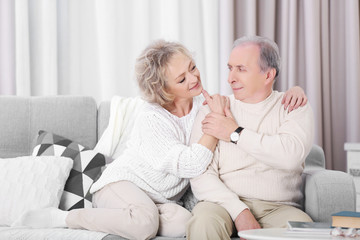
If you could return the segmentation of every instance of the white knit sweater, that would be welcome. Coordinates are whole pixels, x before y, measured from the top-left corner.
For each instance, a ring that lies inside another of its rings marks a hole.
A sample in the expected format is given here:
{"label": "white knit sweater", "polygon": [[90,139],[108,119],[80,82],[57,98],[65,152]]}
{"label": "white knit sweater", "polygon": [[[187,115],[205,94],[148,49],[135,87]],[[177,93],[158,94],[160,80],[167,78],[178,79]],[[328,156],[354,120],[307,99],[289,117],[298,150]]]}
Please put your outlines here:
{"label": "white knit sweater", "polygon": [[146,192],[155,203],[175,202],[180,199],[189,182],[189,178],[198,176],[205,171],[212,159],[213,153],[208,149],[202,145],[195,143],[189,146],[189,142],[192,126],[197,113],[202,103],[203,99],[199,96],[194,98],[193,105],[191,112],[185,116],[180,118],[170,113],[159,105],[155,104],[145,103],[142,108],[135,121],[132,133],[127,143],[124,153],[113,161],[104,171],[99,179],[91,186],[91,193],[96,192],[108,184],[122,180],[126,180],[135,184]]}
{"label": "white knit sweater", "polygon": [[[281,102],[284,93],[274,91],[266,100],[256,104],[247,104],[235,99],[233,95],[230,96],[231,110],[239,126],[244,127],[237,145],[229,142],[220,141],[214,153],[214,159],[205,173],[199,177],[191,180],[191,184],[194,195],[200,200],[215,202],[224,207],[234,220],[241,211],[247,207],[238,197],[297,205],[302,197],[300,186],[302,181],[301,176],[303,171],[304,161],[313,144],[314,126],[313,113],[309,103],[289,113],[288,114]],[[201,128],[201,122],[209,110],[205,107],[200,110],[194,124],[194,128],[190,142],[197,141],[202,133]]]}

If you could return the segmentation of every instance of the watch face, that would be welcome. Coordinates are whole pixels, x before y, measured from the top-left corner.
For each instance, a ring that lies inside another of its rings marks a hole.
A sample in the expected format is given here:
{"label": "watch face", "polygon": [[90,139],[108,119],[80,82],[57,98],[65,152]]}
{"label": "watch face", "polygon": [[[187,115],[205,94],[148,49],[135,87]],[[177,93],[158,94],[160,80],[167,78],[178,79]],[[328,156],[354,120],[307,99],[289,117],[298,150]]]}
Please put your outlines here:
{"label": "watch face", "polygon": [[231,141],[235,142],[239,140],[239,134],[240,133],[235,132],[231,133],[230,137]]}

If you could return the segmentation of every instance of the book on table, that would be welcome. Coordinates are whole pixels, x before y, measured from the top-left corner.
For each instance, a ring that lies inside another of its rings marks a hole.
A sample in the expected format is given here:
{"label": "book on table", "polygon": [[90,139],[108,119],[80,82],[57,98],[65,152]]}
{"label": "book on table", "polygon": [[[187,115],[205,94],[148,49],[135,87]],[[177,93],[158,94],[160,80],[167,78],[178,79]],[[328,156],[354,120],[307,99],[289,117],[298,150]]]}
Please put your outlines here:
{"label": "book on table", "polygon": [[333,227],[350,228],[360,228],[360,212],[348,211],[340,211],[342,212],[338,212],[331,215],[332,217],[332,225]]}
{"label": "book on table", "polygon": [[320,234],[330,234],[331,230],[332,230],[331,225],[330,223],[320,222],[310,222],[292,221],[288,221],[287,226],[288,224],[288,232],[299,233],[299,232],[303,233]]}

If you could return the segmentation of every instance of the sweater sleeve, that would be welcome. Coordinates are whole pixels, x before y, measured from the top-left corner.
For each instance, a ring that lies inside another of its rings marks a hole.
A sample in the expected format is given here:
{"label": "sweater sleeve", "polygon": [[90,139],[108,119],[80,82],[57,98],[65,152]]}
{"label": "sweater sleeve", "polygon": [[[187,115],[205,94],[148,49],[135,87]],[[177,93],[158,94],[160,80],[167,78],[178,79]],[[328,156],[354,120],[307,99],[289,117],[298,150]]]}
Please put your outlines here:
{"label": "sweater sleeve", "polygon": [[246,152],[251,155],[259,161],[269,166],[280,169],[290,170],[298,168],[302,163],[309,152],[313,143],[314,127],[313,113],[309,103],[304,106],[289,113],[281,124],[276,134],[272,135],[268,135],[245,129],[241,132],[239,140],[237,144]]}
{"label": "sweater sleeve", "polygon": [[190,178],[195,177],[204,172],[211,161],[213,154],[209,149],[199,144],[195,143],[188,146],[181,142],[179,134],[184,134],[184,132],[173,125],[173,123],[168,119],[158,114],[154,113],[143,116],[139,121],[137,125],[140,127],[141,137],[141,142],[139,150],[141,155],[150,162],[155,169],[174,175],[181,178]]}
{"label": "sweater sleeve", "polygon": [[[206,201],[215,203],[220,205],[226,209],[230,215],[233,220],[235,220],[239,213],[249,207],[239,199],[238,195],[229,189],[221,180],[219,176],[219,148],[217,147],[214,153],[214,156],[212,161],[205,173],[197,177],[190,180],[192,190],[196,198],[202,201]],[[201,124],[202,121],[206,115],[206,114],[210,112],[207,107],[203,107],[199,112],[195,120],[193,127],[190,143],[198,142],[202,135]]]}

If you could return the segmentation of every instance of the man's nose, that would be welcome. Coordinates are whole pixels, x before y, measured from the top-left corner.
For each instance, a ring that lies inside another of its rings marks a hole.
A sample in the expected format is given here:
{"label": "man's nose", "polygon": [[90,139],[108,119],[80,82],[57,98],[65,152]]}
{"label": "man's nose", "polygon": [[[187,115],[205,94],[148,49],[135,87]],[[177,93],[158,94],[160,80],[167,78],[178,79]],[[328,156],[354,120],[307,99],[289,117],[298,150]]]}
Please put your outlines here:
{"label": "man's nose", "polygon": [[229,71],[228,79],[228,83],[230,84],[236,81],[235,77],[232,71]]}

